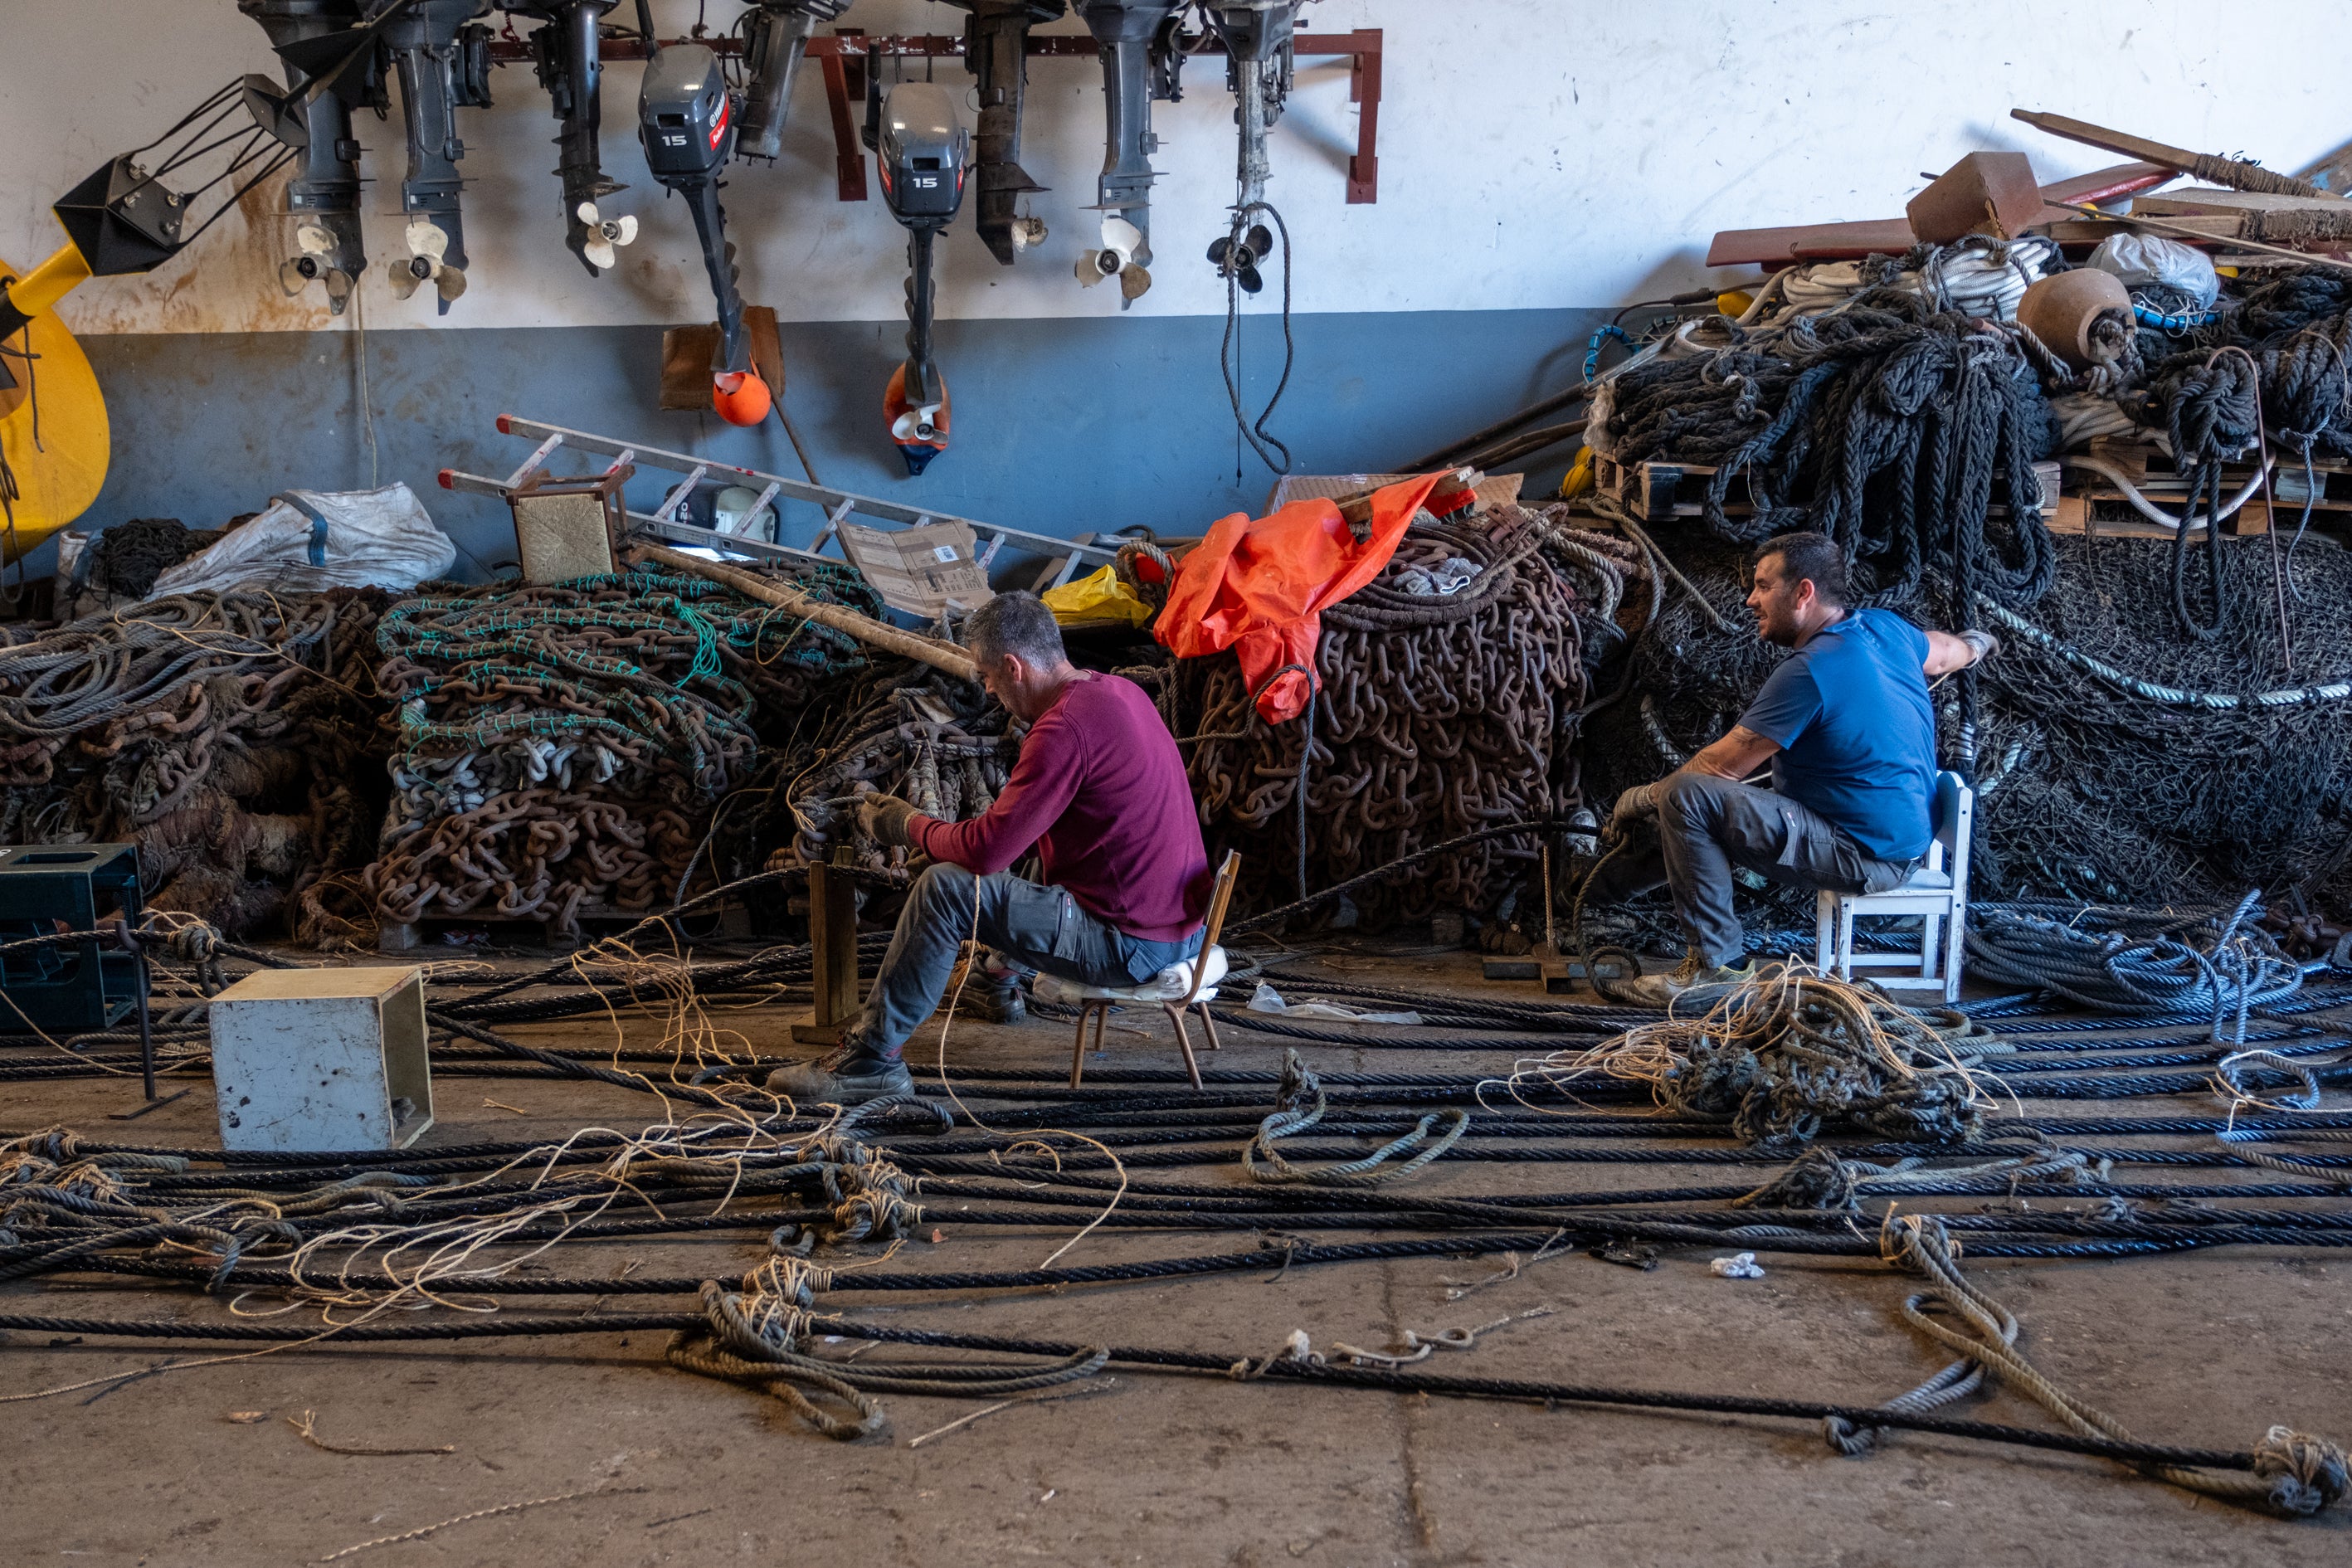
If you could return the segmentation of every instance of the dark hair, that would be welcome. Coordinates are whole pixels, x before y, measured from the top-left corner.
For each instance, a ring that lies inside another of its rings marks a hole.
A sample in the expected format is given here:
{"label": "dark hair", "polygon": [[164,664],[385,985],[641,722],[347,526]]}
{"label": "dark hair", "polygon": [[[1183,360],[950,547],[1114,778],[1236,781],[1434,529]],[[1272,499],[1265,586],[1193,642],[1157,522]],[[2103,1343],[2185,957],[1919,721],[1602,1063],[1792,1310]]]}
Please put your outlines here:
{"label": "dark hair", "polygon": [[1849,586],[1845,555],[1833,540],[1820,532],[1807,531],[1784,533],[1769,538],[1755,549],[1750,564],[1759,565],[1769,556],[1782,559],[1784,574],[1791,581],[1811,581],[1818,598],[1828,606],[1843,609],[1849,606]]}
{"label": "dark hair", "polygon": [[986,660],[1011,654],[1039,668],[1055,668],[1066,660],[1060,627],[1052,611],[1035,594],[1017,590],[997,594],[969,618],[965,625],[965,642],[972,651]]}

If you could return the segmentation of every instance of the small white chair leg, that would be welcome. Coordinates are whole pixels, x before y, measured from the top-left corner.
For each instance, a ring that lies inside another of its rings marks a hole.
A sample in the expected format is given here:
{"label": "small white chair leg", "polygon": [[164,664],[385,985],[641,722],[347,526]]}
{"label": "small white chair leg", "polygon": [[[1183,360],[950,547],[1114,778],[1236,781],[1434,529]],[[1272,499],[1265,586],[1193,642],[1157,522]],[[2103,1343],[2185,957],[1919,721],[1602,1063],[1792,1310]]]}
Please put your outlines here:
{"label": "small white chair leg", "polygon": [[1837,975],[1841,981],[1851,982],[1853,975],[1853,953],[1855,916],[1854,905],[1851,900],[1841,899],[1838,905],[1837,919]]}
{"label": "small white chair leg", "polygon": [[1922,917],[1921,940],[1918,973],[1922,979],[1932,979],[1937,975],[1937,964],[1939,957],[1941,917],[1933,913]]}
{"label": "small white chair leg", "polygon": [[1947,923],[1944,959],[1944,999],[1948,1004],[1957,1003],[1960,995],[1964,943],[1965,906],[1955,901]]}
{"label": "small white chair leg", "polygon": [[1834,958],[1832,943],[1833,913],[1839,902],[1835,894],[1824,890],[1817,893],[1816,914],[1816,968],[1824,974],[1832,973]]}

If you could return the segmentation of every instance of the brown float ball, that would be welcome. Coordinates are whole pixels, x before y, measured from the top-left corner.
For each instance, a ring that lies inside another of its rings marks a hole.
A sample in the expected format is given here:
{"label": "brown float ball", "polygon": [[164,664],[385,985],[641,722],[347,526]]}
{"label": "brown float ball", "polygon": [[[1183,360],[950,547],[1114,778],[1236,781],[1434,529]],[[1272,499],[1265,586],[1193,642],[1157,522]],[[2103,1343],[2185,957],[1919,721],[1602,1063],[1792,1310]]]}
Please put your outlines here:
{"label": "brown float ball", "polygon": [[2130,311],[2132,301],[2124,285],[2114,275],[2094,268],[2082,268],[2037,279],[2026,289],[2017,308],[2016,321],[2076,371],[2090,369],[2097,361],[2091,343],[2091,328],[2098,317],[2113,308]]}

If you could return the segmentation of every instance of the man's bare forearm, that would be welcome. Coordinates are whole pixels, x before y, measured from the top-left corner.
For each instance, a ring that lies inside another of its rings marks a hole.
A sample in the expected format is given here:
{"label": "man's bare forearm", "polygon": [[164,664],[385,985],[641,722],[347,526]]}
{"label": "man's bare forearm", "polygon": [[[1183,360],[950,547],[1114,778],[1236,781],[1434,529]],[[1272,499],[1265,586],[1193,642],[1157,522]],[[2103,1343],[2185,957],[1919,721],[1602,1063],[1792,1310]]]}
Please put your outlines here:
{"label": "man's bare forearm", "polygon": [[1694,754],[1680,771],[1700,773],[1735,781],[1745,779],[1780,750],[1778,745],[1743,726],[1735,726],[1729,732]]}
{"label": "man's bare forearm", "polygon": [[1925,675],[1932,679],[1969,667],[1990,656],[2000,647],[1999,640],[1990,634],[1983,631],[1972,631],[1958,635],[1930,629],[1924,632],[1928,643],[1928,653],[1923,667]]}

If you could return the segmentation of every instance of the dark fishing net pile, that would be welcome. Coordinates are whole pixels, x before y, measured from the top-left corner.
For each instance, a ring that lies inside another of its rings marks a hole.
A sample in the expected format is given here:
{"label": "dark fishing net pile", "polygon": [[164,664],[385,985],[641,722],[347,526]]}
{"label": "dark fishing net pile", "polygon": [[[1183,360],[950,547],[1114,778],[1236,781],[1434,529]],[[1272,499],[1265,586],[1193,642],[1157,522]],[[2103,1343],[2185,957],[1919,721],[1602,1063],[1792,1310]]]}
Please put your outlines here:
{"label": "dark fishing net pile", "polygon": [[152,594],[156,580],[166,571],[219,540],[225,531],[191,531],[176,519],[140,518],[128,520],[104,531],[89,547],[90,558],[85,578],[87,585],[96,592],[138,599]]}
{"label": "dark fishing net pile", "polygon": [[[2352,700],[2341,699],[2215,709],[2151,700],[2096,676],[2026,636],[2006,635],[2003,652],[1980,677],[1979,841],[1990,848],[1985,867],[2001,891],[2140,903],[2232,901],[2249,887],[2299,888],[2339,906],[2352,774]],[[2240,696],[2322,687],[2352,674],[2352,557],[2331,540],[2307,539],[2292,555],[2287,616],[2295,655],[2284,654],[2268,541],[2223,540],[2226,571],[2220,631],[2205,640],[2183,637],[2172,615],[2164,540],[2063,539],[2060,585],[2031,612],[2032,622],[2081,653],[2146,682],[2191,692]]]}

